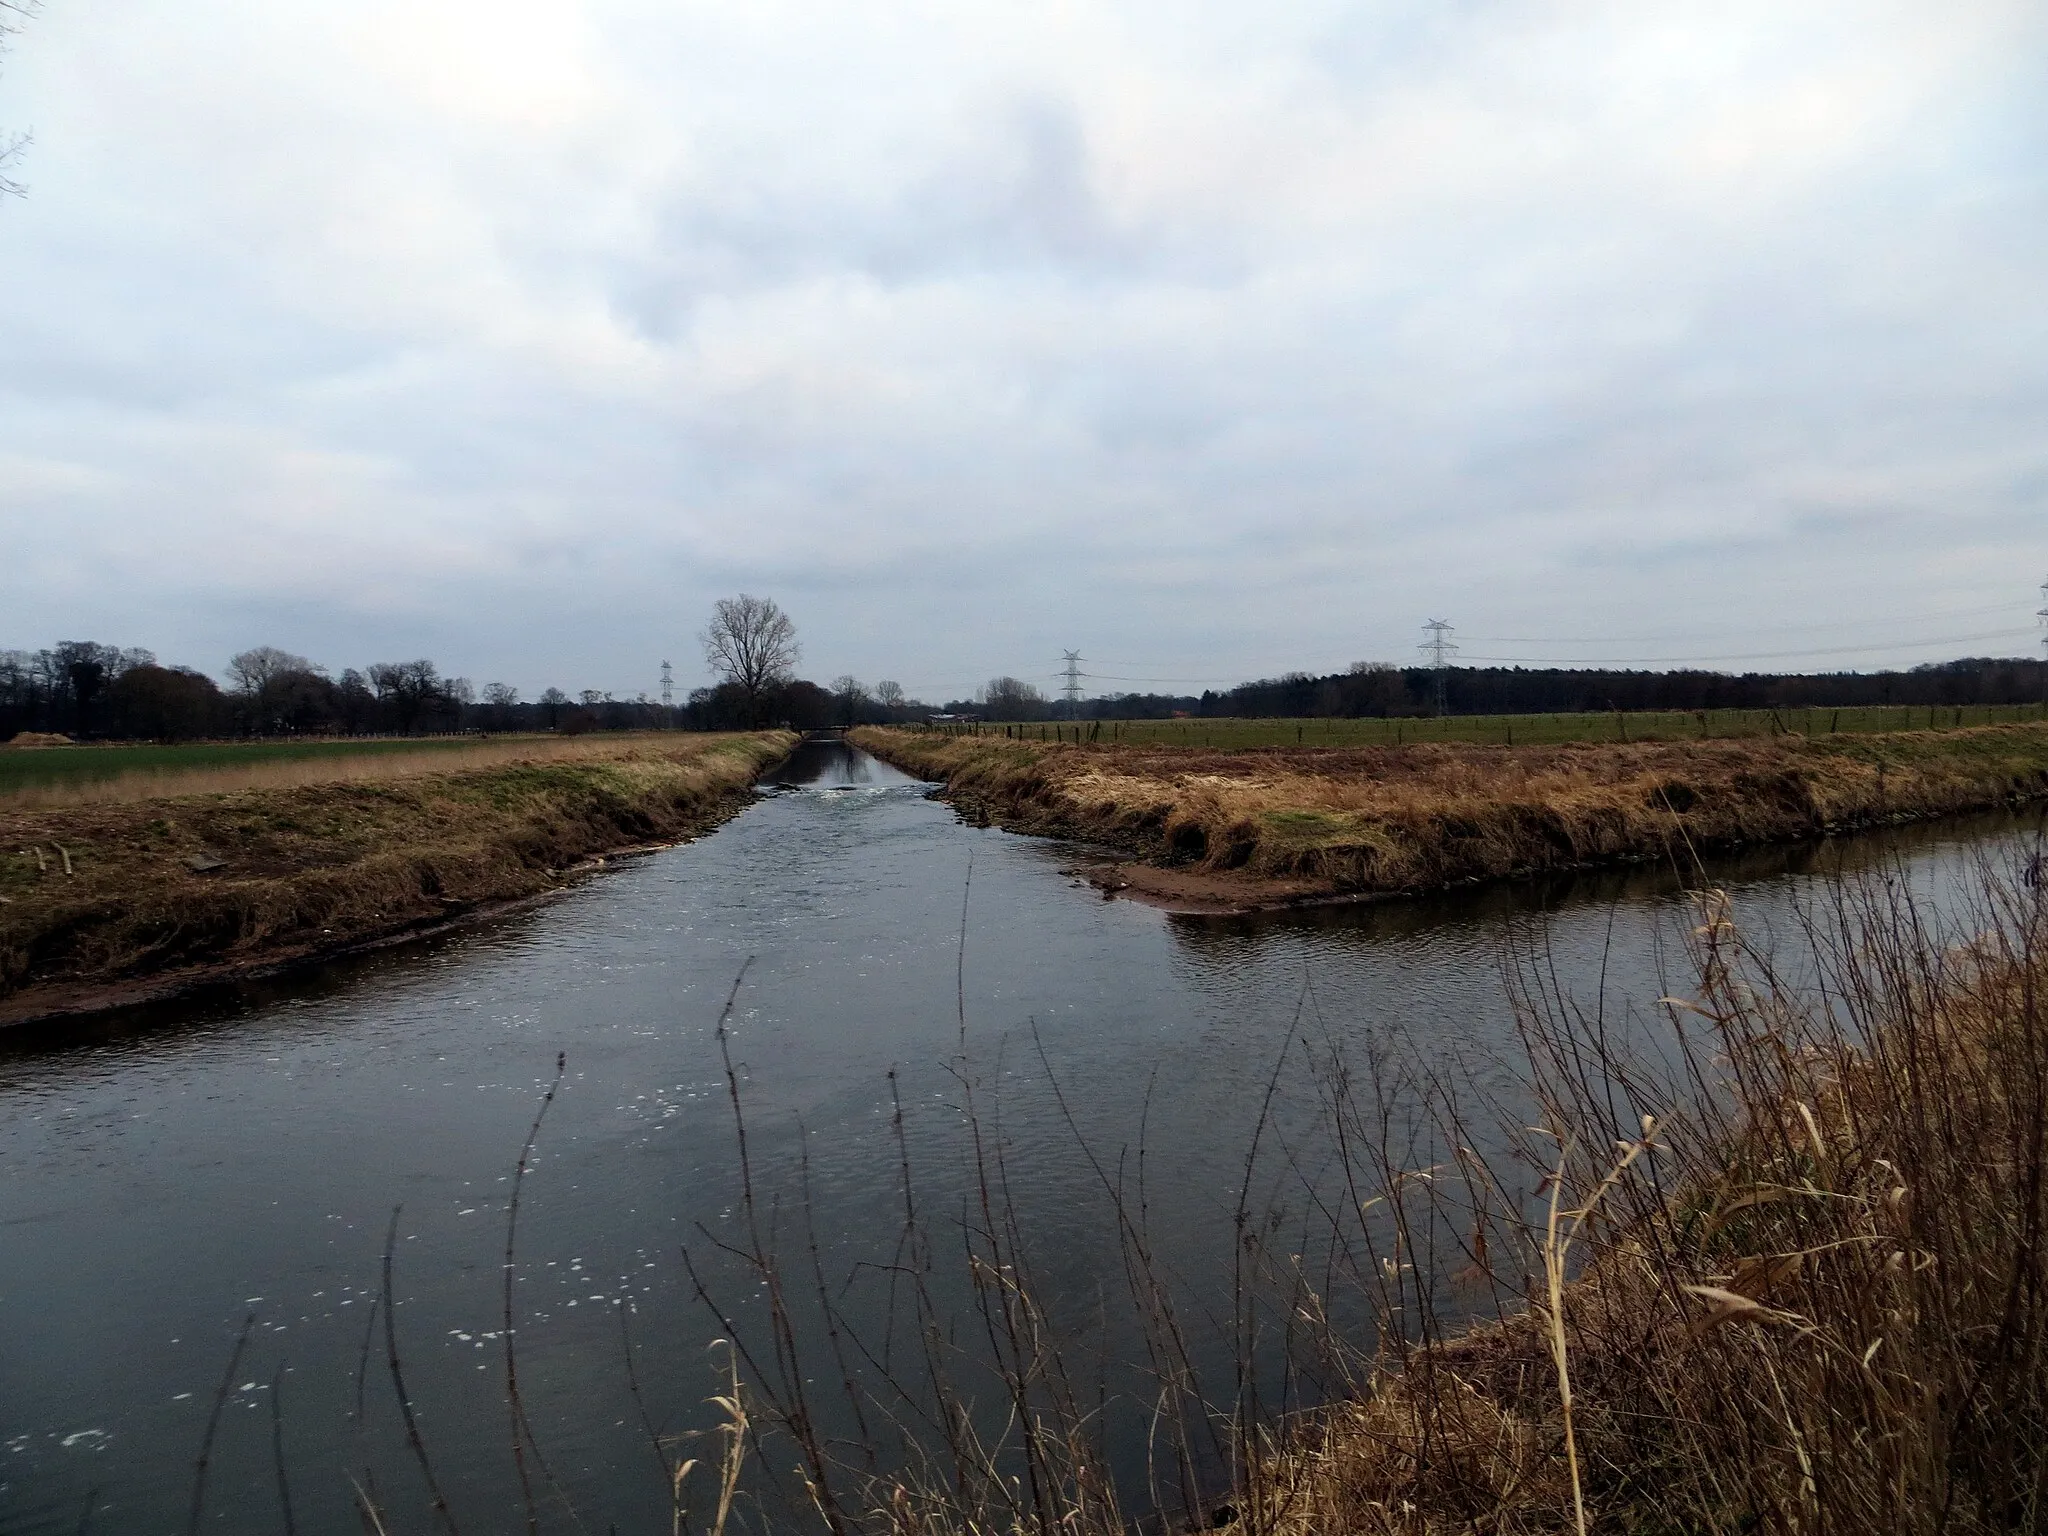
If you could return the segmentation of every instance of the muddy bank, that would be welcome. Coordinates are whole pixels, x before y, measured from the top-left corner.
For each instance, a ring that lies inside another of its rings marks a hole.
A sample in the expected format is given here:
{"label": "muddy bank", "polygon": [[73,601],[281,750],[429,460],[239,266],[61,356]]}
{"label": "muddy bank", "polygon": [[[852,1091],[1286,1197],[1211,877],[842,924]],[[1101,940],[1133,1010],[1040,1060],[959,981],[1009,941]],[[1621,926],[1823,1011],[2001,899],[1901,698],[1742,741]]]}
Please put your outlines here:
{"label": "muddy bank", "polygon": [[567,762],[535,760],[367,783],[341,783],[33,810],[0,808],[0,1025],[103,1008],[420,935],[548,896],[602,867],[605,857],[699,836],[749,802],[754,779],[795,745],[790,732],[634,739],[610,755]]}
{"label": "muddy bank", "polygon": [[1081,839],[1132,855],[1076,871],[1106,892],[1190,911],[1222,912],[1438,890],[1478,881],[1704,854],[2020,804],[2048,797],[2048,725],[1853,737],[1508,747],[1444,744],[1368,749],[1286,748],[1223,752],[1194,748],[1034,742],[870,728],[853,733],[856,743],[904,770],[944,783],[943,796],[967,818],[1027,833]]}

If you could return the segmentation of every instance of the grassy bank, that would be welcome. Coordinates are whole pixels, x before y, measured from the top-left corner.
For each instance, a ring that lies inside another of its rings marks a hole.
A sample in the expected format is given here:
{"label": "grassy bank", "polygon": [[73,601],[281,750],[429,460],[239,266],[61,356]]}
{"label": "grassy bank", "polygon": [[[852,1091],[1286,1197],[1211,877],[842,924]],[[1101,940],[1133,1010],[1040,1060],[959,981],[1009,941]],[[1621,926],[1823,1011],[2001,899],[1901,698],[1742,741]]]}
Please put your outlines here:
{"label": "grassy bank", "polygon": [[523,761],[601,758],[615,751],[618,736],[545,736],[366,738],[173,744],[123,743],[104,745],[0,746],[0,807],[27,808],[414,776]]}
{"label": "grassy bank", "polygon": [[2048,794],[2048,723],[1883,734],[1501,747],[1443,743],[1390,748],[1272,748],[1230,752],[1116,743],[1059,743],[871,728],[854,733],[857,743],[907,771],[942,782],[960,810],[1020,831],[1085,838],[1128,851],[1140,862],[1115,874],[1155,893],[1236,902],[1285,901],[1351,893],[1387,893],[1679,853],[1810,837],[1863,825],[1980,810]]}
{"label": "grassy bank", "polygon": [[650,735],[514,750],[505,742],[489,764],[462,766],[456,753],[380,753],[368,775],[328,762],[320,782],[41,806],[0,801],[0,1022],[124,997],[155,985],[230,968],[279,963],[435,924],[481,906],[536,896],[558,886],[572,869],[612,849],[694,835],[728,815],[760,771],[790,750],[795,736],[772,732],[740,736]]}
{"label": "grassy bank", "polygon": [[[1967,908],[1940,920],[1884,874],[1816,891],[1752,949],[1726,895],[1702,891],[1657,986],[1567,997],[1541,930],[1505,933],[1524,1056],[1504,1076],[1453,1051],[1405,1056],[1399,1034],[1330,1026],[1298,1004],[1277,1061],[1250,1060],[1227,1024],[1183,1063],[1256,1109],[1241,1178],[1221,1182],[1147,1137],[1147,1108],[1091,1144],[1053,1077],[1100,1061],[1037,1048],[1060,1114],[1006,1114],[1000,1096],[1026,1052],[1014,1037],[979,1062],[969,1051],[965,918],[954,988],[961,1045],[931,1110],[959,1139],[933,1142],[907,1122],[892,1070],[867,1183],[901,1185],[901,1228],[863,1206],[867,1243],[821,1252],[800,1125],[794,1170],[747,1133],[752,1080],[730,1042],[744,965],[714,1027],[734,1134],[730,1219],[684,1260],[695,1302],[685,1335],[717,1334],[717,1419],[675,1436],[664,1410],[704,1389],[671,1381],[649,1410],[633,1360],[661,1323],[620,1303],[619,1360],[677,1531],[815,1531],[832,1536],[1118,1536],[1218,1528],[1247,1536],[1424,1536],[1461,1531],[1692,1533],[2032,1530],[2048,1524],[2048,904],[2033,874],[1996,868]],[[533,1481],[502,1474],[484,1527],[593,1530],[605,1522],[558,1484],[512,1382],[518,1190],[565,1068],[559,1057],[505,1188],[505,1406]],[[1217,1204],[1212,1276],[1163,1261],[1154,1234],[1188,1207],[1155,1203],[1161,1181],[1193,1178]],[[430,1522],[410,1460],[355,1485],[368,1529]],[[1032,1178],[1063,1117],[1079,1177],[1029,1232],[1011,1178]],[[1137,1321],[1131,1372],[1105,1353],[1111,1313]],[[388,1321],[390,1412],[413,1416]],[[441,1453],[448,1419],[423,1415],[416,1464]],[[1116,1264],[1076,1267],[1075,1248],[1110,1233]],[[1271,1112],[1283,1068],[1307,1090],[1293,1115]],[[592,1359],[563,1377],[587,1418]],[[960,1177],[930,1177],[931,1148],[963,1156]],[[378,1304],[392,1318],[394,1215]],[[559,1352],[518,1373],[531,1386],[570,1358]],[[1143,1424],[1142,1457],[1104,1425]],[[1235,1352],[1219,1369],[1201,1341],[1213,1332]],[[248,1375],[236,1343],[221,1388]],[[890,1297],[868,1313],[855,1283]]]}
{"label": "grassy bank", "polygon": [[1611,711],[1429,717],[1193,718],[1088,721],[1078,724],[1042,722],[932,728],[1040,741],[1079,740],[1096,743],[1193,747],[1226,750],[1278,747],[1394,746],[1454,742],[1510,746],[1765,738],[1796,734],[1808,737],[1951,729],[2048,721],[2048,704],[1949,706],[1858,706],[1834,708]]}

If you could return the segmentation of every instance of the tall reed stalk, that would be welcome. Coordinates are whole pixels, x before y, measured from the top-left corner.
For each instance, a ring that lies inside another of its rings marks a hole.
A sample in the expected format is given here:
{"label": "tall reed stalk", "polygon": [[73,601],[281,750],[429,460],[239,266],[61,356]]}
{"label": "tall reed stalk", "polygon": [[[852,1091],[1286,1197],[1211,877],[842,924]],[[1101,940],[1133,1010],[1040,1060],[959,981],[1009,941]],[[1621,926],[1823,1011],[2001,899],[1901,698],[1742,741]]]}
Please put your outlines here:
{"label": "tall reed stalk", "polygon": [[[1309,988],[1269,1073],[1235,1192],[1228,1291],[1171,1273],[1162,1260],[1144,1118],[1115,1152],[1085,1135],[1051,1054],[1033,1037],[1044,1079],[1111,1220],[1135,1357],[1112,1362],[1039,1261],[1060,1235],[1026,1230],[998,1096],[1006,1063],[970,1058],[963,984],[961,1054],[947,1065],[964,1134],[958,1206],[933,1199],[917,1166],[893,1074],[890,1138],[900,1225],[855,1272],[884,1302],[858,1317],[820,1251],[805,1159],[786,1189],[762,1166],[724,1013],[718,1026],[741,1191],[730,1238],[702,1232],[687,1262],[727,1347],[708,1536],[735,1525],[871,1536],[1087,1536],[1224,1527],[1256,1536],[1463,1532],[1979,1532],[2040,1529],[2048,1520],[2048,904],[2041,883],[1987,867],[1960,923],[1939,924],[1894,876],[1840,884],[1807,909],[1792,943],[1754,943],[1725,892],[1695,894],[1683,976],[1656,1005],[1654,1033],[1562,988],[1534,928],[1511,948],[1524,1077],[1506,1090],[1460,1065],[1430,1070],[1385,1039],[1358,1050],[1322,1019]],[[672,1456],[632,1382],[670,1499],[672,1536],[692,1528],[687,1488],[700,1460]],[[1309,1127],[1274,1112],[1283,1073],[1311,1086]],[[394,1391],[406,1402],[387,1320]],[[360,1483],[366,1523],[384,1519]]]}
{"label": "tall reed stalk", "polygon": [[[1360,1062],[1306,1024],[1288,1046],[1318,1084],[1325,1157],[1281,1154],[1322,1228],[1288,1255],[1264,1241],[1249,1202],[1260,1152],[1247,1155],[1229,1316],[1208,1318],[1158,1262],[1143,1186],[1073,1132],[1113,1214],[1152,1398],[1147,1486],[1120,1483],[1076,1344],[1057,1336],[1008,1187],[1000,1120],[961,1074],[974,1193],[958,1252],[971,1278],[977,1338],[938,1318],[931,1275],[940,1248],[905,1184],[904,1280],[916,1289],[923,1354],[909,1370],[834,1320],[868,1370],[839,1372],[840,1388],[902,1437],[887,1457],[848,1457],[820,1441],[794,1365],[778,1357],[756,1386],[765,1419],[800,1440],[810,1499],[830,1525],[894,1532],[1122,1532],[1135,1517],[1264,1533],[1498,1531],[1989,1531],[2040,1527],[2048,1465],[2048,927],[2040,892],[1988,869],[1962,928],[1941,928],[1895,878],[1848,885],[1806,913],[1796,946],[1752,946],[1724,892],[1698,893],[1684,986],[1660,1001],[1663,1036],[1645,1041],[1556,987],[1538,944],[1525,944],[1513,972],[1535,1122],[1495,1127],[1477,1083],[1375,1054]],[[1231,1374],[1202,1373],[1208,1327],[1232,1338]],[[1003,1409],[992,1417],[975,1381],[996,1383]],[[1277,1413],[1265,1395],[1272,1381],[1292,1382]]]}

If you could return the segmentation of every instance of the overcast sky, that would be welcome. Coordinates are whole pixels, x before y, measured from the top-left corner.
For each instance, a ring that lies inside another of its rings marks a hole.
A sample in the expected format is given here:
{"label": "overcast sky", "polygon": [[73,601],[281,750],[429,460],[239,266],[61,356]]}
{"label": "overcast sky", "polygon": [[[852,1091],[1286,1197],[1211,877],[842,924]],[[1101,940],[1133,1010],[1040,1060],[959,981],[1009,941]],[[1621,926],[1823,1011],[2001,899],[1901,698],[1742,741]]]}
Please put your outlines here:
{"label": "overcast sky", "polygon": [[581,0],[46,0],[0,72],[0,128],[33,131],[0,223],[0,647],[96,637],[217,672],[233,650],[268,642],[341,666],[423,654],[474,680],[650,692],[667,657],[684,687],[706,680],[695,637],[717,595],[775,596],[798,622],[808,676],[892,677],[928,699],[963,695],[997,672],[1051,684],[1063,648],[1079,648],[1103,688],[1181,689],[1414,653],[1425,618],[1450,619],[1469,658],[1681,660],[1812,669],[2041,651],[2034,620],[2048,547],[2048,8],[2018,4],[1167,3]]}

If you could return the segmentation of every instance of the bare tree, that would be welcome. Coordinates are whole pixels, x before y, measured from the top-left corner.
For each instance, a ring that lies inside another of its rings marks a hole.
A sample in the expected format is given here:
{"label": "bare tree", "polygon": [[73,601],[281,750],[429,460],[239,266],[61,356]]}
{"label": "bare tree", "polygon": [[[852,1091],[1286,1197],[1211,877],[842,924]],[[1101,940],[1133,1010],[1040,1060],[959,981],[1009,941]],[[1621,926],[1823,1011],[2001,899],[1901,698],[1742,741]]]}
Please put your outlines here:
{"label": "bare tree", "polygon": [[74,729],[82,735],[89,730],[91,706],[103,690],[127,671],[137,666],[154,665],[156,658],[151,652],[139,649],[126,650],[90,641],[65,641],[58,644],[46,665],[48,670],[69,694],[75,717]]}
{"label": "bare tree", "polygon": [[324,669],[307,658],[266,644],[232,655],[227,667],[238,731],[256,735],[290,734],[329,727],[339,712],[336,705],[337,694]]}
{"label": "bare tree", "polygon": [[905,691],[899,683],[893,680],[885,679],[877,682],[874,692],[875,700],[893,716],[903,708],[906,701]]}
{"label": "bare tree", "polygon": [[452,711],[458,729],[468,728],[476,703],[477,696],[475,686],[468,677],[458,677],[442,679],[440,694],[442,702]]}
{"label": "bare tree", "polygon": [[442,701],[444,685],[432,660],[422,658],[407,662],[374,664],[368,670],[369,680],[376,690],[378,699],[389,709],[401,735],[411,735],[423,713],[432,705]]}
{"label": "bare tree", "polygon": [[[0,134],[0,196],[25,194],[26,188],[5,173],[17,162],[33,139],[29,133]],[[39,0],[0,0],[0,54],[4,54],[10,39],[20,31],[22,22],[36,14],[40,8]]]}
{"label": "bare tree", "polygon": [[512,727],[512,712],[519,702],[519,689],[502,682],[489,682],[481,690],[481,715],[487,730],[504,730]]}
{"label": "bare tree", "polygon": [[342,674],[334,693],[337,717],[344,731],[351,735],[364,734],[375,728],[376,697],[365,675],[357,669],[347,668]]}
{"label": "bare tree", "polygon": [[240,652],[230,658],[226,670],[234,690],[252,698],[262,694],[274,680],[290,674],[321,675],[322,670],[308,658],[265,645]]}
{"label": "bare tree", "polygon": [[800,654],[793,623],[774,601],[743,594],[716,602],[710,627],[700,637],[707,663],[742,693],[749,723],[760,724],[763,702],[769,691],[790,679]]}
{"label": "bare tree", "polygon": [[0,706],[25,716],[40,702],[34,656],[26,650],[0,650]]}
{"label": "bare tree", "polygon": [[983,690],[983,701],[990,718],[1001,721],[1017,721],[1046,718],[1047,702],[1043,693],[1033,685],[1011,676],[1000,676],[990,680]]}
{"label": "bare tree", "polygon": [[860,723],[860,717],[871,698],[866,688],[857,678],[849,674],[842,674],[833,681],[832,690],[838,705],[842,723],[849,726]]}

